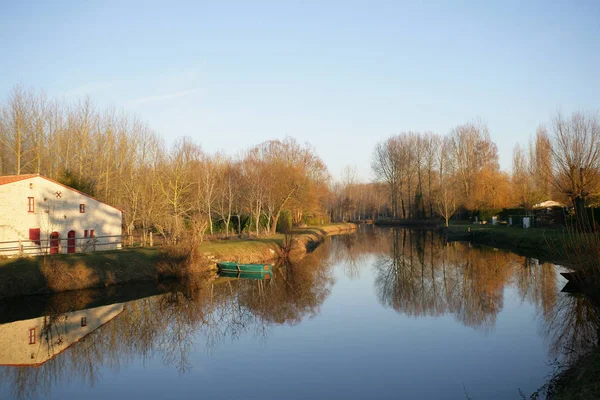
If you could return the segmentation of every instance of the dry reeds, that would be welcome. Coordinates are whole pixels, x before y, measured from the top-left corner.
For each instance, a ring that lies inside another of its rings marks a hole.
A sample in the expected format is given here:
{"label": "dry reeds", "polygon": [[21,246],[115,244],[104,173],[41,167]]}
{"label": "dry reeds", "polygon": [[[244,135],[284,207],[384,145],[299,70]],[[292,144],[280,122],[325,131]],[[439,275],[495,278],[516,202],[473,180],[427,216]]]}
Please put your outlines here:
{"label": "dry reeds", "polygon": [[557,259],[563,260],[567,266],[577,271],[582,283],[589,284],[596,286],[600,283],[600,238],[598,225],[589,223],[577,229],[574,225],[568,225],[561,239],[561,245],[558,249],[554,249],[558,256]]}
{"label": "dry reeds", "polygon": [[204,255],[200,254],[198,243],[193,240],[183,242],[176,244],[168,245],[162,248],[158,256],[158,260],[156,264],[156,268],[158,275],[158,279],[171,277],[182,278],[189,276],[191,274],[204,271],[210,262]]}

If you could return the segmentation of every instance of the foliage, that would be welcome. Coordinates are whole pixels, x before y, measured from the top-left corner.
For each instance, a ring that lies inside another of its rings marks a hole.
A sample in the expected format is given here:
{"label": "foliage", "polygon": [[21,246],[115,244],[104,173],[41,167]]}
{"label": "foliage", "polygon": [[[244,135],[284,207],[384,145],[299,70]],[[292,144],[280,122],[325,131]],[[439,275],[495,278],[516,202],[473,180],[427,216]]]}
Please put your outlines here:
{"label": "foliage", "polygon": [[89,178],[81,177],[77,178],[71,171],[66,170],[57,177],[57,181],[65,185],[73,188],[79,191],[87,194],[93,196],[96,194],[94,189],[95,183]]}
{"label": "foliage", "polygon": [[497,216],[499,216],[503,210],[504,209],[481,209],[474,211],[473,216],[477,216],[480,222],[481,221],[491,221],[492,217]]}
{"label": "foliage", "polygon": [[281,214],[277,224],[277,232],[283,233],[287,233],[291,230],[292,226],[292,216],[290,212],[288,211],[283,211]]}
{"label": "foliage", "polygon": [[68,104],[48,99],[43,95],[17,86],[10,92],[6,101],[0,105],[0,175],[38,173],[92,195],[107,203],[124,210],[124,224],[129,235],[135,230],[142,231],[142,241],[146,243],[150,231],[157,233],[170,243],[179,243],[184,240],[202,241],[206,233],[214,234],[217,225],[223,235],[250,233],[257,235],[274,233],[281,213],[289,212],[294,222],[301,222],[304,214],[323,215],[328,197],[329,172],[310,144],[301,144],[291,138],[263,142],[234,157],[204,152],[200,146],[189,138],[179,138],[171,148],[166,147],[162,139],[143,122],[113,108],[98,110],[88,97]]}

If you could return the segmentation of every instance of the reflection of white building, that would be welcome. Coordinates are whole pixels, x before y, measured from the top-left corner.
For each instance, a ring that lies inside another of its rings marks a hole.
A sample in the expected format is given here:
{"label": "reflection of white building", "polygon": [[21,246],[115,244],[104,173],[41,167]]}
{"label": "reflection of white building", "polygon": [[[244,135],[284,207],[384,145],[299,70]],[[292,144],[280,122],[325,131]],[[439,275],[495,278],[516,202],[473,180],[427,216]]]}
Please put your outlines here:
{"label": "reflection of white building", "polygon": [[121,247],[122,221],[122,211],[81,192],[40,175],[20,175],[16,176],[0,176],[0,255],[59,253],[70,253],[93,250],[106,250]]}
{"label": "reflection of white building", "polygon": [[123,304],[111,305],[61,314],[57,316],[44,316],[0,325],[0,365],[11,366],[35,366],[43,364],[103,325],[107,323],[120,314],[123,310]]}

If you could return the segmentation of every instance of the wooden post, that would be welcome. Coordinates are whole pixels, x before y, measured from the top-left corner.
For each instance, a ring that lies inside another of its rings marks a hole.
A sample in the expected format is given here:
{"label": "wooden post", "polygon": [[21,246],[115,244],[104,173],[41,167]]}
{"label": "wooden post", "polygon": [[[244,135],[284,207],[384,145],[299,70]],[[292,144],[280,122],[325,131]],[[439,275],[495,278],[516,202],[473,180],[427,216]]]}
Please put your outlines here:
{"label": "wooden post", "polygon": [[19,238],[18,242],[19,254],[23,255],[23,247],[21,239]]}
{"label": "wooden post", "polygon": [[149,237],[149,241],[150,247],[153,247],[153,234],[151,230]]}

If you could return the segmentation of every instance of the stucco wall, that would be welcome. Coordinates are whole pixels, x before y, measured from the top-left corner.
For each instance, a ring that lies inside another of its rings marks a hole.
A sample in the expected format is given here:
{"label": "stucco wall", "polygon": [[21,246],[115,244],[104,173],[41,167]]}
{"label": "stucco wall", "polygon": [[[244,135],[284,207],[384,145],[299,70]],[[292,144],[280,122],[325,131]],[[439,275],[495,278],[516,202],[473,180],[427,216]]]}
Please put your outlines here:
{"label": "stucco wall", "polygon": [[[58,232],[61,240],[60,253],[67,253],[67,238],[69,230],[75,231],[76,241],[76,252],[93,250],[92,239],[84,239],[84,230],[95,230],[96,242],[95,250],[106,250],[120,247],[120,238],[103,238],[103,236],[120,236],[122,232],[122,212],[76,191],[40,177],[35,177],[0,186],[0,242],[15,241],[21,240],[24,247],[24,254],[42,254],[48,251],[48,240],[52,232]],[[37,246],[29,240],[29,229],[40,228],[41,246]],[[28,212],[28,197],[33,197],[35,202],[34,212]],[[0,250],[0,255],[9,255],[18,253],[18,249],[10,252]],[[19,246],[17,244],[0,244],[0,249]],[[85,213],[80,213],[80,204],[85,204]]]}

